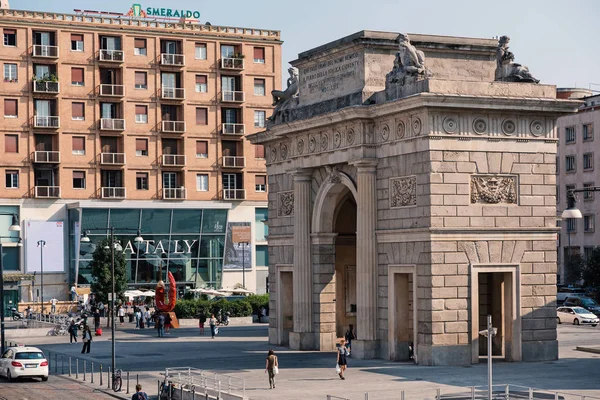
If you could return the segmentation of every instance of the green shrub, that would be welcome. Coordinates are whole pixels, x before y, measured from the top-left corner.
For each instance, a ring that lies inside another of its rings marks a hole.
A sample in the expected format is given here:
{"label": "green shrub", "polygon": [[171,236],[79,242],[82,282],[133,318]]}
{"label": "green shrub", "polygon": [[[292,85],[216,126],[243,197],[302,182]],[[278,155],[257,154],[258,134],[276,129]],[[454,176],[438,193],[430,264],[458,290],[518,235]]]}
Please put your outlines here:
{"label": "green shrub", "polygon": [[269,294],[263,294],[261,295],[251,295],[246,298],[252,307],[252,314],[258,315],[259,313],[260,308],[262,307],[266,309],[268,314],[269,306]]}
{"label": "green shrub", "polygon": [[182,300],[178,300],[174,310],[178,318],[188,319],[197,318],[201,312],[209,319],[211,314],[217,314],[220,309],[222,313],[229,312],[231,317],[244,317],[252,315],[252,305],[246,300],[238,300],[230,302],[224,299],[220,299],[215,301],[211,300],[192,299],[188,300],[184,299]]}

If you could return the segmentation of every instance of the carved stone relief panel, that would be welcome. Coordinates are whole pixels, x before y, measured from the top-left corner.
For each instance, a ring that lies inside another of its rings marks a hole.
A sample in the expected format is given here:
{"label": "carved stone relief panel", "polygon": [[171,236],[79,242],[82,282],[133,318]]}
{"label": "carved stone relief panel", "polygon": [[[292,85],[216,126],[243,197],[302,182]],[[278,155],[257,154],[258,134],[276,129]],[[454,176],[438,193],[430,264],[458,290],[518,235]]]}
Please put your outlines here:
{"label": "carved stone relief panel", "polygon": [[278,192],[277,197],[278,201],[277,210],[277,215],[280,217],[289,217],[294,215],[294,191],[287,191],[283,192]]}
{"label": "carved stone relief panel", "polygon": [[517,177],[512,175],[472,175],[470,184],[471,192],[471,203],[488,204],[517,204]]}
{"label": "carved stone relief panel", "polygon": [[390,178],[390,187],[389,191],[390,195],[390,208],[395,208],[415,206],[417,205],[416,184],[416,175],[411,175],[402,177]]}

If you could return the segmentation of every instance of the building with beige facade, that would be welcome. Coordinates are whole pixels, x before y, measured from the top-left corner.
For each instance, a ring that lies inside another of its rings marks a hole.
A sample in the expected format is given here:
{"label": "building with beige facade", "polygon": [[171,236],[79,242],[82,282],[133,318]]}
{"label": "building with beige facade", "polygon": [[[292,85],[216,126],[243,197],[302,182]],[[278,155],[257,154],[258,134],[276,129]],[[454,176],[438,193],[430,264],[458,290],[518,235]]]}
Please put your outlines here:
{"label": "building with beige facade", "polygon": [[[4,74],[0,80],[0,172],[6,180],[0,188],[0,209],[18,214],[23,226],[23,251],[6,243],[5,273],[23,275],[6,288],[13,300],[37,298],[42,250],[44,252],[45,298],[65,296],[73,283],[88,284],[92,278],[88,264],[96,242],[107,234],[102,230],[114,225],[128,257],[128,276],[131,287],[153,287],[159,270],[175,273],[181,290],[202,286],[229,287],[244,283],[247,288],[264,292],[267,284],[266,211],[267,189],[263,146],[250,144],[245,135],[261,130],[273,106],[270,93],[281,81],[281,44],[279,31],[218,26],[187,20],[183,21],[101,13],[70,14],[1,9],[0,28],[3,37],[0,58]],[[232,246],[230,227],[237,224],[253,230],[251,241]],[[146,241],[135,248],[128,246],[138,228]],[[89,229],[92,245],[80,245],[78,238]],[[43,250],[35,249],[38,239],[48,242]]]}

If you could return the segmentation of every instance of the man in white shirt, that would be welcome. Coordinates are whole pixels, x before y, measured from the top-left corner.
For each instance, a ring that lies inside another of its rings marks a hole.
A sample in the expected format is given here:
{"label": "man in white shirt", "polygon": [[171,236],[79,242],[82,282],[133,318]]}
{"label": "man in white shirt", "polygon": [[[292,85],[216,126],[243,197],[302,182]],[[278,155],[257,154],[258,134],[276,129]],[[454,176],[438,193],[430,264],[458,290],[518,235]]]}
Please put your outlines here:
{"label": "man in white shirt", "polygon": [[53,297],[50,302],[51,302],[51,314],[55,314],[56,312],[57,299],[54,297]]}

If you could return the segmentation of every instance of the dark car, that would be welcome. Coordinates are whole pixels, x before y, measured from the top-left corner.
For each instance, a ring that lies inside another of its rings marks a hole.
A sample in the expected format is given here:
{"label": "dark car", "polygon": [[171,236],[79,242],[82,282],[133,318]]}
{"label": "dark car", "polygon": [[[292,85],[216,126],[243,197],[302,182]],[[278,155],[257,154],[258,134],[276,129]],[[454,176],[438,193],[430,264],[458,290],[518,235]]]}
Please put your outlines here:
{"label": "dark car", "polygon": [[564,301],[564,306],[581,307],[586,309],[596,315],[600,316],[600,305],[596,301],[591,298],[587,297],[569,297]]}

